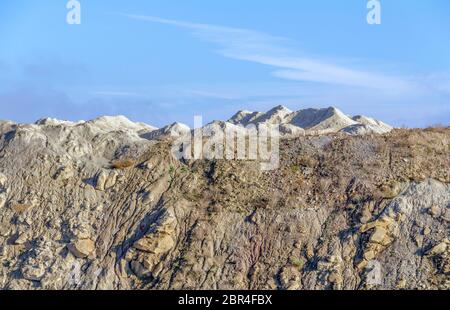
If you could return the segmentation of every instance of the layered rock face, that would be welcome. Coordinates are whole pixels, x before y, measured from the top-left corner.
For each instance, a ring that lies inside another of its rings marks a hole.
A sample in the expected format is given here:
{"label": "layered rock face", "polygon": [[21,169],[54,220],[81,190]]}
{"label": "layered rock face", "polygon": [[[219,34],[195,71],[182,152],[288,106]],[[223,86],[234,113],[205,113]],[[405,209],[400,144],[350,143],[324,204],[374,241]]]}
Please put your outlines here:
{"label": "layered rock face", "polygon": [[[337,126],[332,132],[291,137],[281,141],[281,166],[277,170],[262,172],[258,161],[205,160],[177,161],[170,155],[171,139],[156,139],[155,128],[142,124],[135,124],[123,118],[102,118],[94,121],[73,123],[47,119],[32,125],[22,125],[4,121],[0,126],[0,289],[366,289],[450,289],[450,253],[449,231],[450,211],[450,127],[419,130],[396,129],[384,134],[349,135],[337,128],[346,125],[376,126],[376,121],[359,117],[344,124],[335,119],[326,124]],[[300,118],[284,109],[279,113],[242,113],[235,117],[235,123],[250,122],[254,119],[294,125]],[[329,114],[332,119],[337,114],[308,111],[309,123],[303,118],[302,126],[320,131],[325,128],[322,119]],[[173,125],[173,131],[185,130],[183,126]],[[160,130],[165,136],[170,130]]]}

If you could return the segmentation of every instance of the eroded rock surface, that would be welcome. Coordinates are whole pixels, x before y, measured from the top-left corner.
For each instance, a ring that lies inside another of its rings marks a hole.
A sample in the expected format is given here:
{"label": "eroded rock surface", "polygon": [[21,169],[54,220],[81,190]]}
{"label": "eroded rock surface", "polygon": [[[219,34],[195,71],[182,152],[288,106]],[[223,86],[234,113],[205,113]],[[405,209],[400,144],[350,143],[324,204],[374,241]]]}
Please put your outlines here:
{"label": "eroded rock surface", "polygon": [[[384,289],[449,289],[450,254],[449,231],[450,207],[450,129],[396,130],[384,135],[350,136],[344,133],[299,136],[281,142],[281,167],[273,171],[261,172],[257,161],[204,160],[181,162],[170,156],[170,140],[152,141],[146,139],[154,129],[122,119],[116,120],[122,125],[110,127],[111,118],[103,118],[96,121],[76,123],[43,120],[33,125],[8,124],[1,127],[0,138],[0,288],[9,289]],[[262,118],[270,122],[291,117],[290,112],[280,108],[269,117],[248,112],[236,116],[236,123]],[[358,121],[370,126],[376,121],[360,117]],[[314,116],[318,111],[304,111]]]}

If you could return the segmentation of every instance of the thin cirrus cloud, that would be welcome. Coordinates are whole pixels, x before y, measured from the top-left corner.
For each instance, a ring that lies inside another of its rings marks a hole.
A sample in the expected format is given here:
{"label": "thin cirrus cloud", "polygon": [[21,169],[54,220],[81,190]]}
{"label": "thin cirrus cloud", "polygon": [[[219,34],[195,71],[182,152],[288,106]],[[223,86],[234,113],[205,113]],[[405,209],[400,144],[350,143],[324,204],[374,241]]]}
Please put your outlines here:
{"label": "thin cirrus cloud", "polygon": [[91,93],[95,96],[110,97],[147,97],[148,95],[144,93],[120,91],[100,90],[99,91],[95,91]]}
{"label": "thin cirrus cloud", "polygon": [[320,83],[368,88],[391,93],[400,94],[418,90],[418,82],[411,78],[395,76],[354,69],[334,64],[306,56],[297,56],[293,50],[286,45],[291,42],[288,38],[278,37],[252,30],[180,21],[151,16],[124,14],[119,14],[128,18],[149,22],[175,26],[191,30],[194,35],[203,40],[220,45],[219,53],[224,57],[266,65],[276,69],[271,73],[275,77],[288,80]]}

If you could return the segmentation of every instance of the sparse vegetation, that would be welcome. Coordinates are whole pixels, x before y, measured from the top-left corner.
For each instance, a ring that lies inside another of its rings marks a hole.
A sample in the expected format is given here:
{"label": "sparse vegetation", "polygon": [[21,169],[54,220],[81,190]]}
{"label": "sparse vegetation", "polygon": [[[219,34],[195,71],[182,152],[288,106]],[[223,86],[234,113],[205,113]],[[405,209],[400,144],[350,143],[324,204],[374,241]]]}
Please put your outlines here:
{"label": "sparse vegetation", "polygon": [[171,165],[169,168],[169,172],[168,170],[169,176],[169,184],[172,185],[175,179],[176,175],[176,169],[175,167]]}
{"label": "sparse vegetation", "polygon": [[300,171],[300,166],[298,165],[295,165],[291,166],[291,168],[292,172],[296,173]]}
{"label": "sparse vegetation", "polygon": [[111,166],[115,169],[126,169],[134,166],[135,165],[135,161],[134,160],[129,158],[124,158],[126,159],[120,159],[112,161]]}
{"label": "sparse vegetation", "polygon": [[440,133],[446,133],[450,127],[441,124],[437,124],[437,125],[432,126],[425,129],[425,131],[429,132]]}
{"label": "sparse vegetation", "polygon": [[22,213],[30,209],[31,209],[32,206],[27,204],[13,204],[12,203],[11,208],[14,212],[21,213]]}
{"label": "sparse vegetation", "polygon": [[302,269],[306,263],[306,259],[302,257],[299,258],[295,257],[291,257],[289,260],[290,264],[300,269]]}
{"label": "sparse vegetation", "polygon": [[299,157],[297,161],[298,165],[309,168],[313,168],[316,167],[317,164],[317,160],[316,160],[312,157],[308,155],[304,155],[304,156]]}
{"label": "sparse vegetation", "polygon": [[180,172],[184,174],[187,174],[192,172],[187,166],[183,166],[180,168]]}

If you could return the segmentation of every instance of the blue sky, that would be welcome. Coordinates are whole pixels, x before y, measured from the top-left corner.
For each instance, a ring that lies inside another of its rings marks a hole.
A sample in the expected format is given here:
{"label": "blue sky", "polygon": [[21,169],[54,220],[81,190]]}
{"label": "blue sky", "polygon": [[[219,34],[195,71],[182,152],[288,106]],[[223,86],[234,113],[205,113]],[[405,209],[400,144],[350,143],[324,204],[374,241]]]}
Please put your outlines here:
{"label": "blue sky", "polygon": [[133,120],[161,126],[178,120],[191,125],[194,115],[203,115],[205,120],[226,119],[239,109],[266,110],[281,103],[292,109],[335,106],[350,114],[364,114],[376,117],[397,126],[421,127],[440,123],[450,125],[450,2],[446,0],[411,1],[407,0],[382,0],[382,25],[368,25],[366,21],[366,0],[349,0],[343,1],[321,0],[308,1],[230,0],[224,1],[186,0],[80,0],[82,25],[67,25],[66,20],[66,0],[17,0],[0,2],[0,118],[23,122],[32,122],[44,116],[73,120],[94,118],[100,115],[124,114]]}

